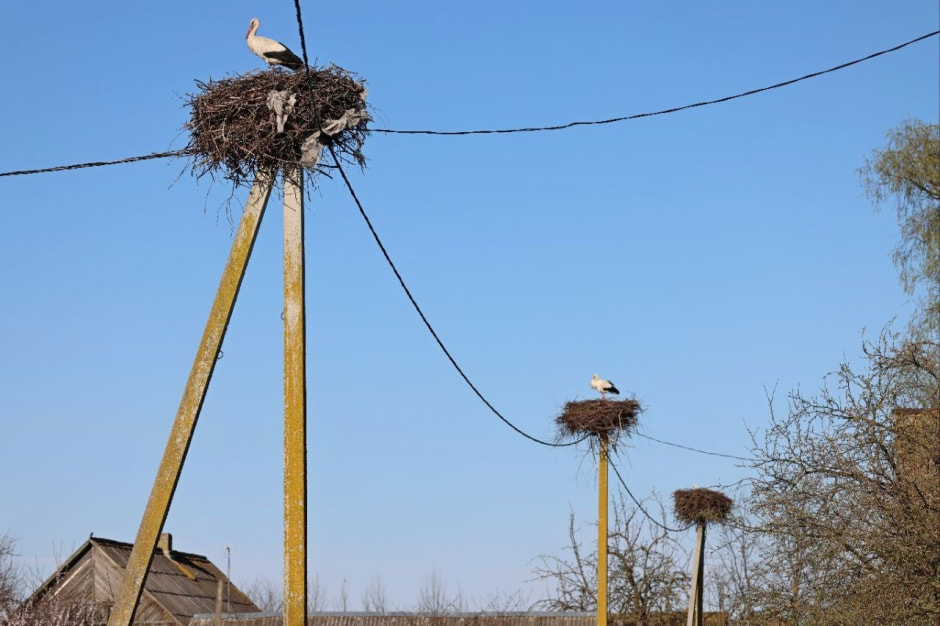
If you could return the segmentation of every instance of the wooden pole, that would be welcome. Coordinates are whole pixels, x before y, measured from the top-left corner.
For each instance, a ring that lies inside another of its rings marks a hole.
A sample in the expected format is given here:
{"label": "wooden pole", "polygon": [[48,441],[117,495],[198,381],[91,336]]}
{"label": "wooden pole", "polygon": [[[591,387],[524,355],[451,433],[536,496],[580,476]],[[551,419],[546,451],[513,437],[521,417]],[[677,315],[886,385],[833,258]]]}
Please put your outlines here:
{"label": "wooden pole", "polygon": [[303,174],[299,167],[284,172],[284,386],[285,408],[284,443],[284,626],[304,626],[306,619],[307,591],[307,507],[306,402],[305,298],[304,291],[305,273],[303,227]]}
{"label": "wooden pole", "polygon": [[599,458],[599,505],[598,526],[597,593],[597,626],[607,626],[608,608],[608,584],[607,580],[608,552],[608,453],[609,435],[605,432],[599,436],[600,453]]}
{"label": "wooden pole", "polygon": [[274,177],[273,173],[259,172],[251,190],[243,214],[178,410],[136,537],[108,624],[112,626],[129,626],[141,594],[159,536],[162,531],[212,375],[263,215],[270,195]]}
{"label": "wooden pole", "polygon": [[703,626],[703,589],[704,567],[704,554],[705,532],[706,526],[705,522],[699,522],[697,526],[697,533],[693,559],[693,566],[691,586],[687,616],[687,626]]}

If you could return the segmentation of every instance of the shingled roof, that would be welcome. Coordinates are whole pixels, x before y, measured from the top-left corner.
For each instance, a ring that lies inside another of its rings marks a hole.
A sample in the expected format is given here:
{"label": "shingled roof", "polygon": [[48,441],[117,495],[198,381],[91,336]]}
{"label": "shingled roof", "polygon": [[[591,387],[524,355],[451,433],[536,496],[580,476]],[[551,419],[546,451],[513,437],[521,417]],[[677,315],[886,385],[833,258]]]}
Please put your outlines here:
{"label": "shingled roof", "polygon": [[[194,615],[214,612],[220,580],[224,584],[223,611],[236,614],[261,612],[259,608],[241,591],[229,582],[224,574],[205,556],[173,550],[171,535],[162,535],[160,545],[154,556],[132,623],[152,626],[187,626]],[[29,601],[40,604],[51,595],[62,602],[92,605],[102,608],[101,614],[108,615],[124,576],[124,570],[134,545],[103,538],[91,537],[48,579],[34,592]]]}

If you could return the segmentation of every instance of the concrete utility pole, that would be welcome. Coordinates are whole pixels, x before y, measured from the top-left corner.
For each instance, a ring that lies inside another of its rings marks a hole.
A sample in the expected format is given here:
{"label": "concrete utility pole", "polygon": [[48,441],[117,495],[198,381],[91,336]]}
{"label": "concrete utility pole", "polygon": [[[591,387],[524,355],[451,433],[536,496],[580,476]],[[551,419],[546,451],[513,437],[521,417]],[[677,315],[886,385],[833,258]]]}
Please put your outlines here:
{"label": "concrete utility pole", "polygon": [[704,551],[706,522],[700,520],[697,525],[696,541],[693,558],[693,571],[687,617],[687,626],[703,626],[703,589],[704,567]]}
{"label": "concrete utility pole", "polygon": [[606,431],[599,435],[599,496],[597,582],[597,620],[598,626],[607,626],[608,606],[608,584],[607,580],[608,566],[608,458],[609,435]]}
{"label": "concrete utility pole", "polygon": [[219,353],[270,194],[276,172],[259,172],[251,190],[243,214],[182,398],[133,547],[108,625],[113,626],[129,626],[140,597],[159,537],[162,531]]}
{"label": "concrete utility pole", "polygon": [[303,225],[303,171],[298,167],[284,173],[284,399],[285,403],[284,434],[284,603],[283,626],[303,626],[306,622],[307,588],[307,494],[306,419],[305,280]]}
{"label": "concrete utility pole", "polygon": [[[303,626],[306,620],[307,586],[306,368],[304,224],[303,180],[302,169],[295,167],[284,172],[284,546],[284,626]],[[162,531],[234,305],[272,188],[276,172],[260,172],[251,190],[179,409],[135,542],[108,626],[129,626],[140,597],[159,536]]]}

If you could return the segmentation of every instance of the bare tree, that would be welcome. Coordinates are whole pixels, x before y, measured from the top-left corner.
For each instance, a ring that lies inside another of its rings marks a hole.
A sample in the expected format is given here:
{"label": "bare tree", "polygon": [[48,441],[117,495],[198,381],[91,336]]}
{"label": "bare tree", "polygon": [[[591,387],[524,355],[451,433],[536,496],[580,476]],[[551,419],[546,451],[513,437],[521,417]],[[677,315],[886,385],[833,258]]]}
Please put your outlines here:
{"label": "bare tree", "polygon": [[327,593],[326,586],[322,584],[318,573],[316,573],[308,580],[307,599],[307,612],[315,612],[325,610]]}
{"label": "bare tree", "polygon": [[443,616],[462,612],[464,608],[463,596],[459,588],[455,595],[450,595],[447,588],[447,583],[436,570],[432,570],[426,577],[425,582],[419,590],[417,612],[431,616]]}
{"label": "bare tree", "polygon": [[385,587],[379,575],[374,575],[370,581],[368,586],[362,591],[361,597],[362,607],[364,611],[378,613],[384,615],[387,611],[387,596]]}
{"label": "bare tree", "polygon": [[715,603],[720,613],[728,614],[729,622],[735,624],[757,624],[756,609],[756,593],[758,588],[755,577],[755,568],[760,557],[760,535],[745,529],[746,524],[743,520],[732,517],[727,524],[723,524],[719,529],[715,550],[715,564],[706,570],[715,590]]}
{"label": "bare tree", "polygon": [[517,590],[513,592],[502,592],[498,590],[497,591],[484,597],[482,600],[475,601],[476,611],[477,613],[489,615],[504,615],[512,613],[529,611],[536,605],[531,600],[531,592],[525,592],[521,590]]}
{"label": "bare tree", "polygon": [[762,564],[752,572],[760,579],[757,597],[764,613],[791,623],[929,623],[940,618],[940,385],[940,346],[934,341],[910,341],[886,330],[877,340],[865,343],[866,368],[858,373],[847,363],[830,376],[836,389],[827,384],[817,396],[791,393],[787,415],[781,416],[772,410],[771,423],[761,445],[755,444],[756,472],[748,502],[755,530],[763,534]]}
{"label": "bare tree", "polygon": [[283,609],[283,591],[281,587],[268,579],[258,577],[248,584],[238,585],[262,612],[271,613],[280,613]]}
{"label": "bare tree", "polygon": [[[657,502],[658,524],[647,517],[640,509],[627,504],[621,494],[612,506],[614,513],[613,528],[608,537],[608,605],[611,613],[626,616],[639,620],[649,620],[657,613],[675,610],[681,605],[686,594],[689,578],[682,565],[688,557],[679,542],[666,528],[666,516],[661,504]],[[537,603],[548,610],[596,611],[596,550],[587,552],[576,538],[574,514],[569,518],[569,556],[543,555],[535,572],[537,579],[555,583],[549,597]]]}
{"label": "bare tree", "polygon": [[572,553],[567,557],[551,554],[538,557],[540,563],[535,570],[536,578],[553,584],[554,588],[549,593],[548,597],[538,603],[541,607],[554,611],[590,611],[596,609],[596,551],[586,551],[577,538],[574,512],[569,514],[568,534],[570,543],[564,548]]}
{"label": "bare tree", "polygon": [[0,538],[0,623],[4,626],[100,626],[106,622],[106,613],[103,607],[90,604],[79,603],[55,596],[39,598],[33,601],[25,599],[27,589],[30,585],[31,574],[16,561],[15,540],[8,534],[2,534]]}
{"label": "bare tree", "polygon": [[15,539],[5,532],[0,538],[0,620],[3,615],[16,606],[22,598],[23,590],[23,572],[16,560]]}

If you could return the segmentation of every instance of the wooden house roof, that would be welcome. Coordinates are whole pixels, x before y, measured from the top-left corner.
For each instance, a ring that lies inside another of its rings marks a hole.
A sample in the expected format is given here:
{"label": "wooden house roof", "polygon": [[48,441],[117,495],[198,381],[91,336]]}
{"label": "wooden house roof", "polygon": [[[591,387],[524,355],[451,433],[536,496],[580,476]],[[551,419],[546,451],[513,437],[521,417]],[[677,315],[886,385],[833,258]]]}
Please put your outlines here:
{"label": "wooden house roof", "polygon": [[[228,581],[225,575],[205,556],[173,550],[171,537],[165,536],[162,540],[167,542],[165,551],[157,548],[132,622],[137,625],[160,626],[188,625],[194,614],[214,613],[219,582],[223,583],[223,612],[236,614],[261,612],[259,608],[240,590]],[[33,594],[30,600],[39,604],[51,596],[67,603],[89,604],[110,609],[120,586],[133,545],[108,539],[91,537],[48,579]]]}

